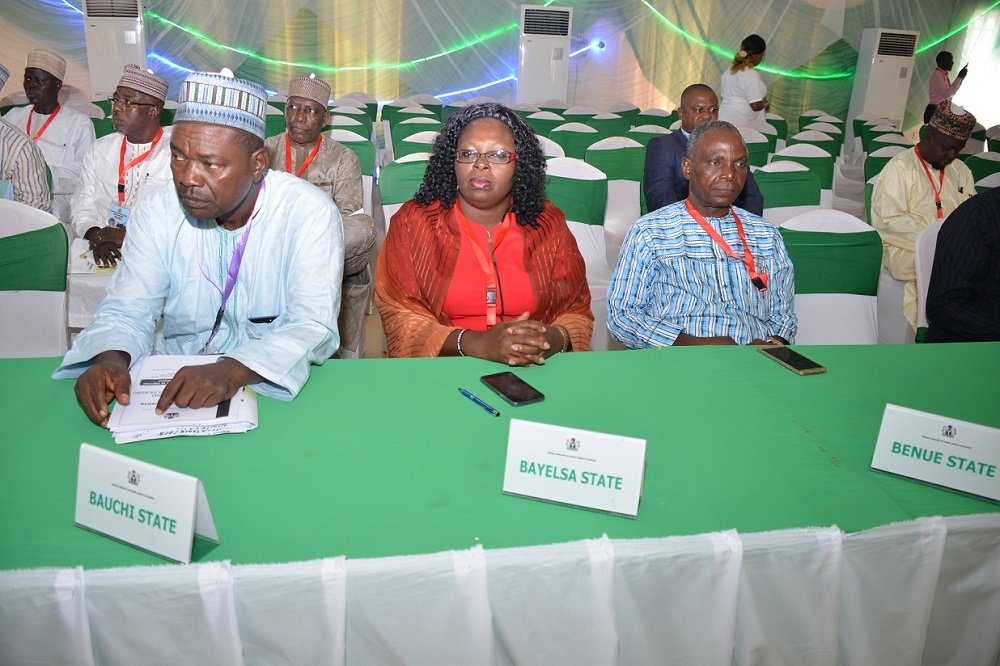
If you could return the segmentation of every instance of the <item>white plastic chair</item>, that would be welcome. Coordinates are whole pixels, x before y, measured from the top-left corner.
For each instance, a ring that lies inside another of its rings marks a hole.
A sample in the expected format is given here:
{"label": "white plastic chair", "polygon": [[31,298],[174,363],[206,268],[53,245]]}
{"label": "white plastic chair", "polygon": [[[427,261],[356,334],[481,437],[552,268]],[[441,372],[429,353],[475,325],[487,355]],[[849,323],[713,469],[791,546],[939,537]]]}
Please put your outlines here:
{"label": "white plastic chair", "polygon": [[928,326],[926,314],[926,302],[933,265],[938,235],[944,220],[938,220],[918,232],[914,242],[914,257],[918,297],[917,306],[917,328]]}
{"label": "white plastic chair", "polygon": [[[878,340],[877,320],[876,316],[877,300],[875,295],[865,295],[854,293],[800,293],[795,293],[795,310],[799,320],[796,342],[800,344],[875,344]],[[862,248],[852,247],[848,249],[857,260],[845,264],[853,271],[871,269],[872,292],[876,286],[878,272],[881,262],[881,244],[877,231],[859,219],[836,210],[820,209],[802,214],[782,224],[780,228],[796,231],[848,234],[871,234],[870,243]],[[796,272],[808,270],[808,266],[795,266]],[[788,250],[795,262],[794,247]],[[870,261],[870,266],[860,265],[866,259]],[[818,266],[817,270],[825,270],[825,266]]]}
{"label": "white plastic chair", "polygon": [[[59,356],[66,352],[68,344],[67,319],[67,293],[64,280],[60,291],[47,291],[31,289],[0,290],[0,310],[3,314],[4,323],[0,328],[0,357],[9,358]],[[52,237],[45,247],[38,247],[38,252],[61,254],[65,281],[65,267],[68,263],[68,244],[64,228],[57,218],[48,213],[14,201],[0,200],[0,239],[57,228],[62,232],[52,231]],[[26,281],[25,286],[30,286],[33,262],[30,257],[25,257],[26,265],[22,268]]]}

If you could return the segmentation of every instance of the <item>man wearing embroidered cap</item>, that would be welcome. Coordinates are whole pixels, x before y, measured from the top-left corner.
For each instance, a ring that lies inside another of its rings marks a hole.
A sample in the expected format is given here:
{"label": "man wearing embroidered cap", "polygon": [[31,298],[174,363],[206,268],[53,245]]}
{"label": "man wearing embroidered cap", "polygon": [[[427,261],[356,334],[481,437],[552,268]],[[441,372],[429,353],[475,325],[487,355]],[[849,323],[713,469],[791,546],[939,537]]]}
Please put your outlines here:
{"label": "man wearing embroidered cap", "polygon": [[70,201],[80,176],[83,157],[95,140],[94,128],[89,118],[78,111],[59,105],[58,96],[66,70],[66,61],[58,54],[45,49],[30,51],[26,59],[23,82],[26,95],[31,105],[11,109],[4,117],[20,129],[39,147],[52,173],[52,213],[68,225],[70,219]]}
{"label": "man wearing embroidered cap", "polygon": [[904,282],[903,314],[915,331],[918,309],[914,255],[914,243],[918,232],[938,220],[943,220],[963,202],[975,194],[974,180],[969,168],[957,158],[970,136],[977,120],[972,114],[947,100],[938,105],[921,140],[914,148],[895,155],[879,174],[873,191],[871,209],[872,225],[880,234],[883,244],[883,265],[894,278]]}
{"label": "man wearing embroidered cap", "polygon": [[330,199],[304,181],[282,172],[268,170],[264,140],[266,99],[262,86],[223,74],[199,72],[188,76],[182,86],[170,144],[173,187],[158,188],[143,199],[131,215],[120,264],[93,321],[77,338],[53,377],[77,377],[76,396],[89,419],[106,427],[110,400],[129,401],[129,366],[150,354],[221,354],[220,362],[182,368],[165,388],[155,410],[162,414],[171,404],[195,408],[220,404],[245,384],[268,396],[291,400],[310,377],[310,364],[321,364],[339,347],[337,324],[343,265],[343,236],[340,215]]}
{"label": "man wearing embroidered cap", "polygon": [[295,174],[323,190],[336,204],[344,223],[345,273],[343,299],[338,325],[342,336],[342,353],[359,348],[361,341],[349,338],[360,337],[362,319],[367,312],[373,280],[369,264],[375,246],[376,232],[374,219],[363,212],[363,193],[360,163],[354,152],[320,132],[329,122],[328,104],[332,90],[327,83],[311,76],[291,79],[285,111],[287,133],[265,139],[265,145],[272,168]]}
{"label": "man wearing embroidered cap", "polygon": [[81,179],[72,200],[71,221],[75,235],[88,240],[96,263],[105,266],[117,266],[129,218],[139,201],[154,189],[170,181],[170,144],[171,128],[160,127],[160,118],[168,87],[166,80],[133,64],[126,65],[112,98],[112,122],[117,132],[98,139],[84,157]]}
{"label": "man wearing embroidered cap", "polygon": [[[48,212],[51,206],[51,196],[46,178],[45,161],[40,151],[21,130],[5,120],[0,118],[0,197],[8,198]],[[1,91],[9,77],[9,71],[0,64],[0,89]]]}

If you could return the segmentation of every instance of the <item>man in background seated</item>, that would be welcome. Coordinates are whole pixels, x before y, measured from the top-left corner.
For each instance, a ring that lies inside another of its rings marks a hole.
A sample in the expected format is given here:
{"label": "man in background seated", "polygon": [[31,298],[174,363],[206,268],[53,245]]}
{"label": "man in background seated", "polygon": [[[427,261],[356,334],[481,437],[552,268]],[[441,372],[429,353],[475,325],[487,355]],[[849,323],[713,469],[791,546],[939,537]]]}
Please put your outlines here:
{"label": "man in background seated", "polygon": [[170,128],[160,127],[160,118],[168,87],[167,81],[133,64],[125,66],[119,83],[112,98],[112,120],[116,133],[99,138],[87,152],[83,160],[81,177],[72,201],[71,220],[75,235],[88,240],[97,265],[115,266],[120,258],[128,220],[139,201],[150,192],[170,180]]}
{"label": "man in background seated", "polygon": [[57,100],[66,69],[66,62],[59,54],[43,49],[36,49],[28,53],[24,71],[24,89],[31,106],[14,107],[3,117],[26,133],[41,151],[52,174],[52,213],[68,226],[70,219],[70,200],[79,179],[83,157],[95,139],[95,132],[91,119],[76,110],[61,106]]}
{"label": "man in background seated", "polygon": [[[5,120],[0,119],[0,191],[0,197],[10,199],[47,212],[51,206],[51,197],[46,176],[44,156],[23,132]],[[0,64],[0,91],[9,77],[9,70]]]}
{"label": "man in background seated", "polygon": [[200,72],[190,75],[182,85],[170,148],[174,187],[161,187],[144,198],[132,215],[123,250],[124,257],[91,324],[76,338],[54,378],[78,377],[75,394],[88,417],[95,423],[107,427],[109,401],[129,402],[129,367],[150,354],[199,354],[224,355],[218,363],[183,367],[165,388],[156,409],[160,414],[173,403],[182,408],[213,406],[233,396],[243,385],[251,385],[258,393],[287,400],[296,396],[309,378],[311,364],[322,364],[338,347],[337,317],[343,268],[342,229],[339,213],[329,199],[306,182],[281,172],[268,171],[264,147],[266,97],[262,86],[235,78],[225,69],[222,74]]}
{"label": "man in background seated", "polygon": [[744,186],[747,172],[747,149],[737,128],[723,121],[707,121],[691,132],[681,170],[690,185],[687,199],[654,211],[637,220],[627,235],[609,287],[608,324],[612,336],[628,348],[681,345],[785,344],[792,340],[798,324],[793,308],[794,272],[778,229],[758,216],[731,206]]}
{"label": "man in background seated", "polygon": [[373,277],[367,269],[375,247],[376,229],[374,219],[363,212],[363,188],[359,161],[354,152],[320,133],[329,121],[328,105],[332,88],[327,83],[311,76],[291,79],[285,110],[287,133],[266,138],[265,145],[272,168],[286,171],[306,180],[324,191],[337,206],[344,223],[344,286],[342,306],[338,321],[343,344],[355,350],[361,341],[354,340],[368,308]]}
{"label": "man in background seated", "polygon": [[898,153],[882,168],[874,187],[871,203],[872,226],[878,231],[883,243],[883,264],[893,278],[904,282],[903,313],[913,330],[917,329],[917,295],[914,254],[914,245],[917,233],[937,220],[944,219],[964,201],[975,194],[973,177],[968,167],[957,157],[970,136],[976,121],[973,115],[947,101],[939,105],[918,144],[912,149]]}
{"label": "man in background seated", "polygon": [[925,342],[951,342],[1000,341],[1000,186],[974,196],[959,206],[942,225],[938,235],[926,306],[928,325]]}
{"label": "man in background seated", "polygon": [[[686,199],[688,195],[688,181],[684,176],[681,164],[691,132],[703,122],[718,119],[718,99],[714,91],[707,85],[698,83],[687,87],[682,93],[678,114],[681,124],[681,130],[651,139],[647,147],[644,171],[643,188],[648,210],[653,211],[669,204]],[[733,204],[758,216],[763,214],[763,197],[748,167],[744,186]]]}

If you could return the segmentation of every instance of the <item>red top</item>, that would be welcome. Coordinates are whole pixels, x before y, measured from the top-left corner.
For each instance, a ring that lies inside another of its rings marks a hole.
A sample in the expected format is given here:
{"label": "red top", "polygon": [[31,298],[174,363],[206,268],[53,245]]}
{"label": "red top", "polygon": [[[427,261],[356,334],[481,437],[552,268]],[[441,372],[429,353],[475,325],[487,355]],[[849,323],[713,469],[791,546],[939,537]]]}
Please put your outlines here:
{"label": "red top", "polygon": [[[513,213],[509,213],[501,224],[488,231],[484,225],[470,223],[465,227],[471,231],[485,257],[489,257],[491,235],[495,244],[493,249],[494,271],[497,278],[496,317],[498,323],[515,318],[525,312],[534,313],[536,309],[536,302],[524,261],[524,239],[521,227],[515,222]],[[454,326],[479,331],[487,330],[487,290],[489,277],[481,264],[469,237],[462,232],[459,251],[453,275],[443,305],[443,311]],[[457,215],[461,216],[460,204],[456,201],[455,208]]]}

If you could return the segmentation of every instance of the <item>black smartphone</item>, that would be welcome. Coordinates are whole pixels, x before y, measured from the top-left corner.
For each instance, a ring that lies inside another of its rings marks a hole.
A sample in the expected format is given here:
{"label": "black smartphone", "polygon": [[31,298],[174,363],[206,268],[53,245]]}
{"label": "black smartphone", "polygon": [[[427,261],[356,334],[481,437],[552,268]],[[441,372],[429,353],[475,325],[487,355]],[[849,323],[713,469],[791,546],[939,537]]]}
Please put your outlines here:
{"label": "black smartphone", "polygon": [[758,351],[768,356],[782,365],[800,375],[808,375],[826,372],[826,368],[818,364],[795,351],[789,347],[781,345],[765,346],[758,347]]}
{"label": "black smartphone", "polygon": [[538,402],[544,400],[544,395],[536,389],[513,373],[508,371],[500,373],[482,376],[480,380],[510,404],[516,406]]}

